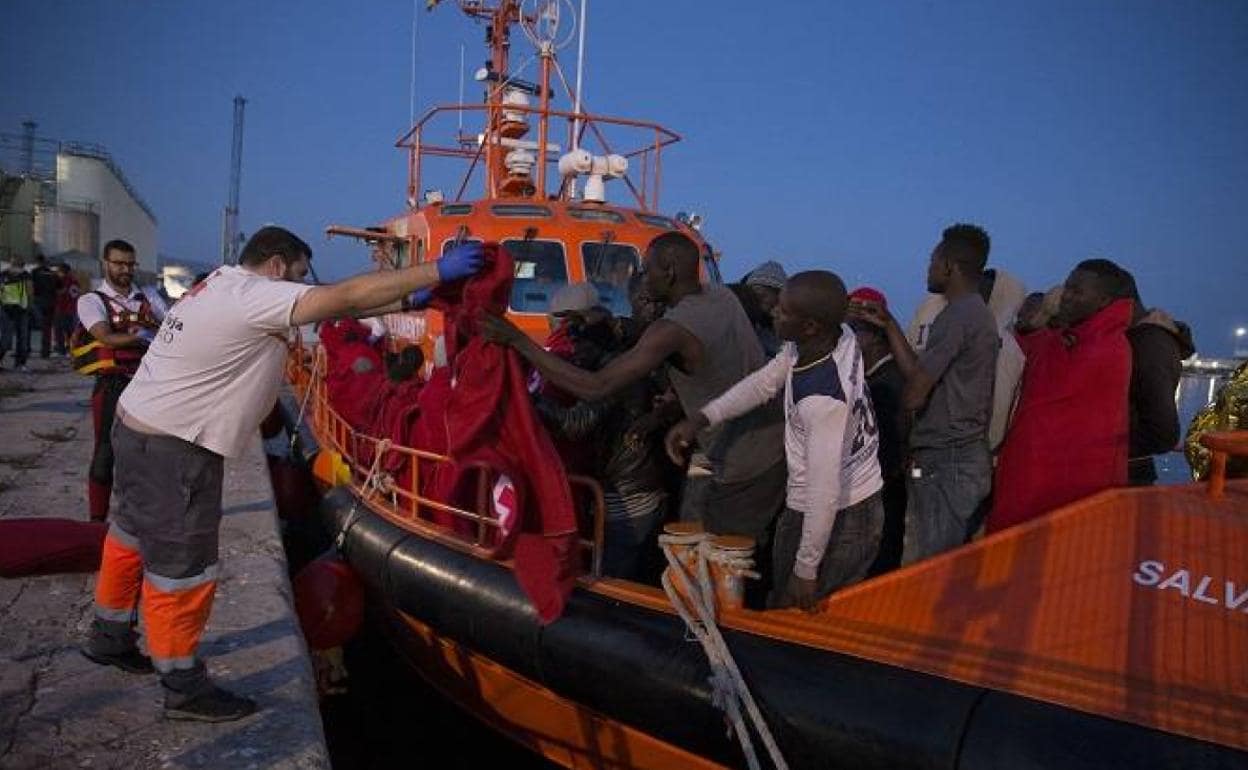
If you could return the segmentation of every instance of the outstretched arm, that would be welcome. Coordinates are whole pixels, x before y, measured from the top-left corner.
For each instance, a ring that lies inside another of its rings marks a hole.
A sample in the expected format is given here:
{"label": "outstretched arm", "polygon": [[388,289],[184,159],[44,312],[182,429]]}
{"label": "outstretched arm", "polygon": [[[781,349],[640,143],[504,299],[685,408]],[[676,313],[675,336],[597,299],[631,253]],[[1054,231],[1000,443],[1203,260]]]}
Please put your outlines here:
{"label": "outstretched arm", "polygon": [[674,354],[684,350],[689,341],[689,333],[675,324],[661,320],[654,322],[631,349],[614,359],[601,369],[593,372],[582,369],[543,349],[507,320],[494,316],[487,316],[483,319],[484,335],[490,341],[512,347],[538,370],[547,381],[580,399],[592,401],[600,400],[645,377]]}
{"label": "outstretched arm", "polygon": [[457,247],[436,261],[421,264],[398,270],[366,273],[335,284],[317,286],[303,293],[296,302],[291,317],[291,325],[301,325],[343,316],[363,317],[364,313],[375,314],[380,309],[398,302],[415,290],[466,277],[480,270],[484,258],[481,244],[473,242]]}
{"label": "outstretched arm", "polygon": [[771,400],[784,386],[793,361],[791,351],[786,346],[765,365],[748,375],[709,403],[701,410],[708,423],[712,425],[743,415]]}

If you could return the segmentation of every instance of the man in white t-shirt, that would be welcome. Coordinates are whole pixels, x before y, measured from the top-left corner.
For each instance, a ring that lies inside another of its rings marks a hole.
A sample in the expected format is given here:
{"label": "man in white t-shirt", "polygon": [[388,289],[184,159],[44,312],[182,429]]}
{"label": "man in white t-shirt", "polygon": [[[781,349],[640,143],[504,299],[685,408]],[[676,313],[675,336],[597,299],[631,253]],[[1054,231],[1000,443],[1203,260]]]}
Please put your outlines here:
{"label": "man in white t-shirt", "polygon": [[[400,310],[417,290],[472,275],[482,266],[482,246],[473,243],[450,251],[437,261],[392,271],[368,273],[337,284],[312,287],[301,282],[309,269],[311,248],[291,232],[278,227],[264,227],[246,243],[237,266],[222,266],[180,299],[165,318],[131,383],[121,396],[113,439],[119,507],[112,517],[96,589],[95,621],[83,653],[91,660],[137,673],[158,670],[165,692],[164,713],[167,718],[219,722],[242,718],[255,710],[255,703],[213,685],[195,652],[211,608],[216,585],[223,458],[242,456],[277,397],[290,333],[296,326],[347,315],[363,317]],[[138,652],[132,622],[136,607],[142,612],[151,660]]]}
{"label": "man in white t-shirt", "polygon": [[134,281],[137,259],[135,247],[125,240],[115,239],[105,244],[101,258],[102,279],[97,289],[79,296],[76,307],[82,331],[75,338],[73,354],[74,366],[81,372],[90,372],[95,378],[91,401],[94,432],[94,448],[88,474],[88,509],[91,520],[102,521],[108,517],[113,480],[114,458],[111,443],[111,435],[117,404],[121,394],[137,371],[140,361],[167,311],[164,301],[154,292],[144,292]]}
{"label": "man in white t-shirt", "polygon": [[837,588],[863,579],[877,554],[883,525],[882,477],[877,456],[878,432],[856,336],[844,322],[847,305],[846,287],[836,275],[825,271],[806,271],[788,279],[773,312],[776,332],[785,343],[777,356],[669,431],[666,450],[678,462],[701,430],[740,416],[769,402],[783,389],[785,412],[785,451],[788,473],[786,508],[779,519],[772,551],[774,579],[768,607],[777,608],[796,605],[808,610]]}

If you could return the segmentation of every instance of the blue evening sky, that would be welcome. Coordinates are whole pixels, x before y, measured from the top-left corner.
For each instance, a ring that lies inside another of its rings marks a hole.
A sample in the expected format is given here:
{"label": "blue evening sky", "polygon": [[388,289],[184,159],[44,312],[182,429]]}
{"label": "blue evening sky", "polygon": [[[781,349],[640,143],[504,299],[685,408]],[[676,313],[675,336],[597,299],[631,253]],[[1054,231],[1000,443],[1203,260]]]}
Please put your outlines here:
{"label": "blue evening sky", "polygon": [[[791,271],[822,266],[884,290],[904,320],[921,295],[927,255],[942,226],[961,219],[983,224],[993,236],[992,261],[1039,289],[1061,281],[1075,261],[1096,255],[1115,259],[1135,273],[1146,301],[1193,323],[1202,353],[1228,354],[1233,326],[1248,323],[1248,3],[1241,0],[1016,0],[817,3],[590,1],[586,102],[595,111],[656,120],[686,137],[665,157],[663,209],[700,211],[706,233],[725,254],[724,275],[735,278],[762,259],[779,258]],[[157,212],[161,252],[188,259],[215,259],[226,192],[233,95],[247,96],[241,223],[246,233],[269,220],[287,225],[312,241],[322,276],[341,278],[365,263],[360,246],[319,236],[329,222],[367,225],[402,209],[406,175],[404,156],[391,146],[408,122],[411,3],[406,0],[354,2],[140,2],[136,0],[6,0],[0,32],[0,131],[17,133],[24,117],[37,119],[42,137],[103,143]],[[455,100],[460,42],[467,44],[469,71],[482,59],[482,32],[450,2],[420,17],[418,104]],[[561,57],[571,74],[575,46]],[[528,57],[519,39],[516,62]]]}

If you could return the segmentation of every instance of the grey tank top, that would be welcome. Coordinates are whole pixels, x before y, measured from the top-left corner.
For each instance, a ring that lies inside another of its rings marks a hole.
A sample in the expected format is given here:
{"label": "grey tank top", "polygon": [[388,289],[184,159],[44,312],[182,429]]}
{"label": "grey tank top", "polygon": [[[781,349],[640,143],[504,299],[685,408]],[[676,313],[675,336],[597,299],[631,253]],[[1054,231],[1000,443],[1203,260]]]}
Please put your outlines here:
{"label": "grey tank top", "polygon": [[[696,371],[684,372],[674,365],[669,367],[670,380],[686,415],[692,415],[766,362],[755,331],[733,292],[722,286],[707,286],[701,293],[687,296],[665,313],[664,319],[681,326],[700,341],[703,349],[702,361]],[[734,483],[754,478],[784,459],[783,438],[783,406],[779,397],[750,413],[703,431],[699,436],[699,444],[711,462],[715,479],[721,483]]]}

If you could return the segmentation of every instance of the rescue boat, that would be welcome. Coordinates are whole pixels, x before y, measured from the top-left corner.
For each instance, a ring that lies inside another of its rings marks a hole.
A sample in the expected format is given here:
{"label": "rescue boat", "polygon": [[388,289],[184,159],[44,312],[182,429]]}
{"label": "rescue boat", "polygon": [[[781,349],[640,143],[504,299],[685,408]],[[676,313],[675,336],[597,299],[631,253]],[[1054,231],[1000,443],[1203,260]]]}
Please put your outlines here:
{"label": "rescue boat", "polygon": [[[398,653],[423,677],[486,724],[561,765],[574,768],[721,768],[767,763],[795,768],[1248,767],[1248,483],[1223,481],[1215,458],[1248,450],[1242,434],[1214,437],[1215,471],[1209,486],[1108,490],[1031,522],[833,594],[814,612],[746,610],[718,593],[698,599],[699,550],[679,551],[692,567],[664,589],[600,575],[604,514],[599,487],[591,478],[568,477],[577,495],[582,572],[559,619],[544,625],[517,582],[513,564],[490,546],[500,518],[490,494],[497,475],[480,468],[475,507],[422,496],[419,474],[451,458],[363,433],[341,416],[325,390],[325,350],[300,346],[292,352],[288,373],[303,423],[320,447],[313,466],[324,491],[322,520],[384,614]],[[713,251],[688,219],[659,213],[660,154],[680,137],[655,124],[595,115],[578,106],[557,110],[550,83],[565,80],[555,56],[568,3],[462,0],[460,10],[487,23],[490,63],[480,73],[485,102],[433,107],[397,142],[408,156],[407,208],[378,226],[328,228],[369,243],[380,270],[428,260],[467,238],[500,243],[515,261],[509,314],[532,336],[544,337],[546,302],[562,282],[590,281],[610,309],[627,315],[626,285],[653,236],[673,230],[687,234],[705,250],[705,281],[719,281]],[[441,314],[430,311],[386,317],[392,345],[421,345],[430,368],[445,363]],[[469,166],[454,195],[424,190],[423,160],[456,157]],[[431,136],[433,122],[459,111],[482,116],[482,132],[437,145]],[[531,84],[509,69],[508,54],[516,28],[536,44],[540,74]],[[628,206],[607,203],[607,186],[629,194]],[[645,136],[638,145],[617,145],[613,131]],[[484,193],[465,197],[476,173]]]}

